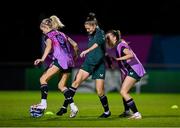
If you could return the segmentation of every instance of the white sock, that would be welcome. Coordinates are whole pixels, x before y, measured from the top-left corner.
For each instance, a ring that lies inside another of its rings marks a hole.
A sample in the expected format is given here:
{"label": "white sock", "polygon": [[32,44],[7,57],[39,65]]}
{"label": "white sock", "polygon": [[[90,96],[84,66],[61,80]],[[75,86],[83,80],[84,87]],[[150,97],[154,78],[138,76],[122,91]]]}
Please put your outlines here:
{"label": "white sock", "polygon": [[73,103],[71,103],[70,106],[71,109],[74,108],[75,104]]}
{"label": "white sock", "polygon": [[135,117],[136,116],[142,115],[138,112],[134,113]]}
{"label": "white sock", "polygon": [[107,115],[111,112],[109,111],[103,112],[106,114]]}
{"label": "white sock", "polygon": [[45,99],[41,99],[41,103],[40,104],[44,106],[47,106],[47,100]]}

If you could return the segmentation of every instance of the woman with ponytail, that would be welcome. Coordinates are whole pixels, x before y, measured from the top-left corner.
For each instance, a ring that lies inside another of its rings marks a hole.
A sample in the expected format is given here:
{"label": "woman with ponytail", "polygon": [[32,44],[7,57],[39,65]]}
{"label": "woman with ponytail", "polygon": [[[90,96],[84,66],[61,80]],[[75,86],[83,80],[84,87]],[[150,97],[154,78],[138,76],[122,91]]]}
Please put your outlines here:
{"label": "woman with ponytail", "polygon": [[[65,27],[64,26],[56,16],[52,16],[52,17],[42,20],[40,27],[41,30],[44,35],[44,40],[45,48],[43,54],[41,58],[34,61],[34,65],[38,65],[42,63],[45,63],[46,67],[46,69],[40,78],[41,101],[40,104],[39,104],[31,106],[32,109],[41,110],[42,113],[47,107],[48,86],[48,82],[52,76],[59,72],[61,73],[60,82],[59,80],[58,86],[59,90],[63,93],[67,104],[70,104],[71,112],[70,117],[74,117],[73,115],[78,112],[78,108],[77,107],[74,103],[73,99],[70,94],[70,90],[66,87],[67,81],[70,76],[72,68],[74,67],[74,62],[71,49],[70,48],[69,44],[73,43],[69,41],[67,37],[64,33],[57,30],[63,27]],[[77,47],[77,43],[73,42],[75,47],[75,44]]]}
{"label": "woman with ponytail", "polygon": [[[125,40],[121,39],[121,34],[119,30],[111,30],[106,33],[106,42],[110,48],[116,47],[116,58],[114,58],[118,63],[120,69],[121,75],[122,84],[121,85],[120,93],[123,98],[123,102],[124,108],[125,109],[123,113],[118,116],[121,117],[129,117],[129,119],[141,119],[142,117],[140,113],[139,113],[134,100],[132,98],[129,93],[129,91],[135,84],[138,81],[146,74],[145,70],[143,66],[139,60],[136,55]],[[131,116],[130,110],[132,110],[133,114]]]}
{"label": "woman with ponytail", "polygon": [[[65,27],[65,26],[56,15],[52,15],[53,16],[50,16],[51,21],[52,19],[52,25],[53,29],[60,31],[61,29]],[[74,50],[74,57],[73,57],[76,61],[78,57],[78,55],[79,49],[77,44],[73,39],[66,35],[65,35],[69,43],[70,43]]]}
{"label": "woman with ponytail", "polygon": [[72,84],[72,87],[70,88],[71,92],[71,96],[74,96],[77,89],[83,81],[84,81],[91,75],[92,75],[92,79],[96,80],[95,81],[96,86],[96,90],[102,105],[104,109],[104,112],[98,117],[102,118],[106,118],[110,116],[111,114],[110,110],[109,109],[108,100],[105,94],[104,88],[105,70],[105,61],[104,63],[105,55],[105,35],[103,30],[99,28],[97,20],[94,13],[89,13],[89,14],[84,24],[84,26],[89,36],[88,44],[88,48],[81,53],[80,56],[81,57],[85,57],[85,60],[82,65],[80,69],[76,75],[75,79]]}

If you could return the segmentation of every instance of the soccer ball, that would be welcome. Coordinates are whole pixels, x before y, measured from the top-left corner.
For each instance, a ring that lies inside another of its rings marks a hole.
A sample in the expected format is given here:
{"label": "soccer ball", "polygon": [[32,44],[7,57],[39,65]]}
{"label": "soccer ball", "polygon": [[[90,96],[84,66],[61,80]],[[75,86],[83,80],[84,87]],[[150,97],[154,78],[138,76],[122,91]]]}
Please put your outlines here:
{"label": "soccer ball", "polygon": [[38,105],[33,105],[31,106],[30,107],[30,113],[31,117],[38,118],[38,117],[42,117],[44,114],[45,109],[39,108]]}

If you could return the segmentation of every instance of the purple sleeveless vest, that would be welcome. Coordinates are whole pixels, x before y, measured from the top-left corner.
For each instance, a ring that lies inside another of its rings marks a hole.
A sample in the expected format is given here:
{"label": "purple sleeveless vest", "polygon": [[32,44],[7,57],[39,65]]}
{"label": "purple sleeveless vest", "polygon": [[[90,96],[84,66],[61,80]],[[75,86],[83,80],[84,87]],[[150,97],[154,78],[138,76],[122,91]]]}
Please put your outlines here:
{"label": "purple sleeveless vest", "polygon": [[47,33],[48,38],[52,41],[52,49],[53,47],[52,52],[53,52],[52,55],[52,60],[57,60],[59,65],[64,69],[68,69],[68,67],[74,67],[74,62],[71,51],[69,44],[66,37],[64,33],[54,30]]}
{"label": "purple sleeveless vest", "polygon": [[[136,55],[132,50],[129,45],[126,44],[124,40],[120,42],[117,47],[117,52],[119,57],[122,57],[121,53],[122,47],[124,47],[128,49],[133,53],[134,57],[129,60],[126,60],[126,61],[137,74],[139,77],[143,77],[144,76],[146,72],[143,66],[139,60]],[[122,61],[118,61],[119,62],[119,66],[120,66],[121,70],[125,76],[126,74],[127,76],[128,70],[129,69],[127,69]]]}

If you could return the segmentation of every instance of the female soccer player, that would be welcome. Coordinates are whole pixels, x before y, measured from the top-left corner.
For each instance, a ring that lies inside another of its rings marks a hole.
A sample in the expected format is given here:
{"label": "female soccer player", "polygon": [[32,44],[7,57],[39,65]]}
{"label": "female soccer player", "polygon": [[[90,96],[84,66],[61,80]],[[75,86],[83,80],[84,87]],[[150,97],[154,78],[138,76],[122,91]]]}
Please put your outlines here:
{"label": "female soccer player", "polygon": [[[122,84],[121,86],[120,93],[121,94],[123,98],[123,102],[125,110],[124,113],[121,114],[120,117],[126,117],[130,116],[130,119],[141,119],[142,117],[140,113],[139,113],[134,101],[131,96],[130,97],[129,91],[134,85],[134,84],[142,78],[145,74],[146,73],[144,68],[140,62],[137,57],[128,44],[125,40],[121,39],[121,35],[119,30],[111,30],[106,33],[106,41],[109,47],[113,48],[113,47],[117,46],[117,52],[116,50],[117,58],[115,58],[116,62],[117,60],[120,68]],[[133,112],[133,115],[130,114],[130,108]]]}
{"label": "female soccer player", "polygon": [[58,87],[60,90],[64,95],[69,105],[70,103],[71,110],[74,114],[78,112],[78,108],[77,107],[74,103],[73,99],[70,95],[70,90],[66,87],[66,83],[70,75],[71,71],[74,66],[74,62],[69,44],[69,41],[72,46],[74,46],[74,49],[77,49],[77,43],[76,43],[71,39],[70,41],[65,34],[55,29],[57,27],[61,28],[65,26],[60,21],[56,16],[56,22],[52,17],[43,20],[40,25],[40,28],[45,36],[45,42],[46,46],[43,54],[41,58],[34,61],[34,65],[37,65],[43,62],[46,63],[47,69],[42,75],[40,79],[41,88],[40,86],[41,94],[41,103],[34,106],[38,109],[43,109],[44,111],[47,107],[48,84],[48,80],[55,74],[60,71],[62,74],[62,76],[58,84]]}
{"label": "female soccer player", "polygon": [[[104,63],[105,55],[105,36],[103,30],[101,30],[98,26],[97,20],[94,13],[90,13],[85,22],[85,28],[89,35],[88,45],[88,49],[84,51],[79,55],[82,57],[86,57],[84,62],[81,67],[81,68],[78,72],[74,81],[72,84],[72,87],[70,87],[71,92],[71,96],[74,96],[76,90],[82,82],[86,80],[90,75],[92,75],[92,79],[94,79],[96,84],[96,90],[101,102],[105,112],[101,115],[99,116],[102,118],[106,118],[110,116],[111,114],[109,110],[107,97],[105,95],[104,88],[105,70],[105,61]],[[60,110],[65,109],[67,108],[63,108]],[[75,112],[74,115],[76,114]]]}

